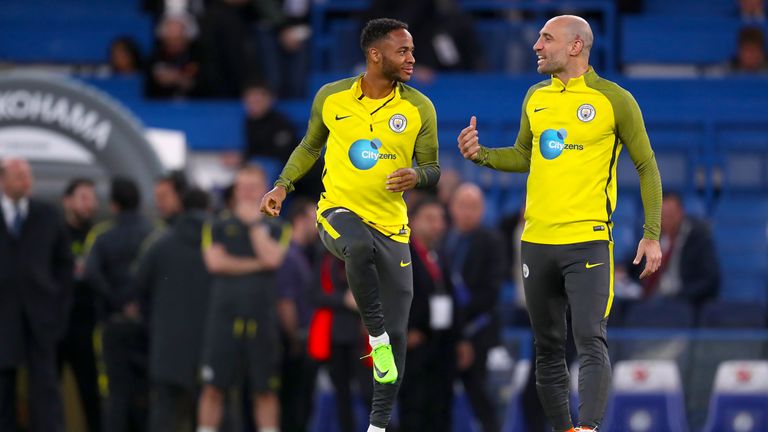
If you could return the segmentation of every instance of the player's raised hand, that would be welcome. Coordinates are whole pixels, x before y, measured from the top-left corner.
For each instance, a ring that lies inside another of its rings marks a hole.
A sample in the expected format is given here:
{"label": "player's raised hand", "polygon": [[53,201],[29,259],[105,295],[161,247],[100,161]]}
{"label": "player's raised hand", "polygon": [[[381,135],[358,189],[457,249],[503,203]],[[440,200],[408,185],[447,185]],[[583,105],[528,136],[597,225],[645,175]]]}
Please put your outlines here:
{"label": "player's raised hand", "polygon": [[458,143],[458,147],[464,159],[473,160],[477,159],[480,149],[479,138],[479,134],[476,127],[476,117],[472,116],[468,127],[464,128],[460,133],[457,139]]}
{"label": "player's raised hand", "polygon": [[636,265],[640,264],[642,257],[645,256],[646,260],[645,266],[639,278],[642,279],[657,271],[661,265],[662,254],[659,241],[643,238],[639,243],[636,256],[633,262]]}
{"label": "player's raised hand", "polygon": [[418,182],[418,176],[416,172],[413,168],[400,168],[387,176],[386,185],[386,189],[391,192],[403,192],[414,188]]}
{"label": "player's raised hand", "polygon": [[263,196],[261,203],[260,210],[263,213],[268,216],[274,217],[279,216],[282,204],[286,197],[287,193],[283,186],[276,186]]}

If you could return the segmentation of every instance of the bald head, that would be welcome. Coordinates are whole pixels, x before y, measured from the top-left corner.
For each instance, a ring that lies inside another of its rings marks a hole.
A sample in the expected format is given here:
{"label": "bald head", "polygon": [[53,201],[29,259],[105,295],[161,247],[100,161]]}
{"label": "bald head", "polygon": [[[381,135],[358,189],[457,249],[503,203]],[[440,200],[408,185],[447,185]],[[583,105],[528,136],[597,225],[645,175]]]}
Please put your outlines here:
{"label": "bald head", "polygon": [[587,72],[589,65],[589,55],[594,39],[592,31],[587,21],[580,17],[572,15],[562,15],[550,19],[542,28],[539,33],[540,35],[533,47],[537,55],[537,71],[542,74],[549,74],[555,76],[565,83],[571,78],[577,77]]}
{"label": "bald head", "polygon": [[590,51],[594,41],[594,37],[589,23],[584,19],[578,16],[572,15],[562,15],[553,18],[548,22],[561,26],[562,30],[570,41],[579,40],[583,41],[583,48],[587,53]]}
{"label": "bald head", "polygon": [[2,160],[0,174],[0,181],[2,184],[2,190],[4,194],[13,200],[17,201],[29,195],[31,191],[32,183],[32,175],[30,165],[26,160],[17,158],[8,158]]}
{"label": "bald head", "polygon": [[472,183],[462,183],[456,190],[453,195],[451,200],[450,209],[451,217],[455,228],[460,232],[468,232],[473,230],[480,226],[484,210],[484,196],[482,190],[476,185]]}
{"label": "bald head", "polygon": [[574,15],[561,15],[551,19],[562,21],[564,29],[571,36],[571,40],[579,40],[584,42],[584,48],[587,52],[592,49],[592,45],[595,41],[595,37],[592,33],[592,29],[584,18]]}

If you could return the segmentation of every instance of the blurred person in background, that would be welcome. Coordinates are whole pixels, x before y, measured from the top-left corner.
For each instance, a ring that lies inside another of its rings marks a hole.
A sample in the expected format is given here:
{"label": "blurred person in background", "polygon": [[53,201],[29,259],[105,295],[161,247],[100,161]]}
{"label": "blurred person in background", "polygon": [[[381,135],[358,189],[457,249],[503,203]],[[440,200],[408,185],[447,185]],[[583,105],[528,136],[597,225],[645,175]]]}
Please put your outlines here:
{"label": "blurred person in background", "polygon": [[29,163],[22,159],[10,158],[0,161],[0,202],[2,213],[0,220],[0,318],[0,431],[17,432],[16,380],[18,368],[25,364],[27,369],[30,400],[29,432],[64,432],[63,410],[56,365],[56,347],[67,325],[68,306],[71,301],[71,290],[73,267],[69,238],[64,220],[53,206],[31,198],[33,176]]}
{"label": "blurred person in background", "polygon": [[707,224],[686,214],[680,195],[674,192],[666,192],[663,197],[662,206],[661,245],[663,256],[659,270],[641,281],[644,298],[674,298],[684,300],[697,307],[718,296],[721,277],[714,239]]}
{"label": "blurred person in background", "polygon": [[[277,0],[273,3],[280,8],[280,19],[271,25],[257,24],[256,39],[259,52],[263,59],[264,77],[270,84],[280,98],[301,98],[306,97],[306,90],[310,69],[310,39],[312,32],[310,25],[310,10],[313,0]],[[269,0],[262,3],[268,4]]]}
{"label": "blurred person in background", "polygon": [[451,415],[453,396],[453,386],[456,373],[456,335],[454,299],[449,284],[444,277],[437,248],[446,230],[446,219],[444,207],[435,198],[427,196],[412,207],[409,224],[412,231],[410,246],[413,262],[414,292],[407,336],[407,354],[409,365],[406,369],[402,390],[399,397],[400,409],[400,429],[404,431],[451,431]]}
{"label": "blurred person in background", "polygon": [[763,31],[760,27],[746,27],[740,30],[738,37],[738,45],[736,55],[732,63],[732,71],[736,73],[753,74],[768,74],[768,58],[766,54],[765,43],[765,35]]}
{"label": "blurred person in background", "polygon": [[70,366],[76,381],[81,402],[87,423],[89,432],[101,432],[100,397],[98,387],[98,375],[93,344],[93,334],[96,322],[95,295],[90,285],[84,280],[85,260],[85,245],[87,236],[94,224],[94,218],[98,209],[98,202],[94,182],[86,178],[76,178],[71,180],[66,187],[61,201],[71,242],[70,249],[74,258],[74,284],[72,308],[69,317],[69,323],[64,339],[60,342],[58,350],[60,370],[65,364]]}
{"label": "blurred person in background", "polygon": [[222,421],[225,391],[238,384],[238,378],[245,377],[248,381],[248,390],[253,393],[252,417],[260,432],[277,432],[279,428],[279,400],[277,395],[280,385],[280,355],[279,324],[277,316],[277,288],[275,284],[275,271],[282,265],[290,238],[290,230],[275,220],[265,218],[259,210],[260,200],[267,188],[265,171],[256,165],[242,168],[237,174],[234,189],[234,208],[213,223],[205,226],[203,236],[204,259],[207,269],[214,276],[204,338],[201,372],[203,387],[199,403],[197,432],[215,432]]}
{"label": "blurred person in background", "polygon": [[312,294],[313,304],[317,307],[310,326],[308,346],[310,356],[317,361],[327,362],[328,370],[335,392],[337,422],[340,432],[354,432],[362,430],[355,417],[355,390],[366,406],[370,406],[373,396],[370,359],[361,359],[370,349],[358,310],[357,304],[349,286],[344,262],[323,249],[317,268],[316,281]]}
{"label": "blurred person in background", "polygon": [[462,182],[461,175],[454,169],[449,168],[442,171],[440,179],[437,186],[437,196],[439,201],[446,209],[450,204],[451,200],[454,193],[458,187]]}
{"label": "blurred person in background", "polygon": [[452,198],[449,209],[452,224],[445,237],[441,251],[446,272],[450,278],[456,301],[459,337],[457,352],[457,366],[471,405],[485,432],[498,432],[499,425],[495,409],[496,404],[490,400],[486,387],[488,351],[499,343],[500,325],[496,310],[496,304],[505,274],[506,262],[503,243],[499,233],[481,226],[485,205],[483,191],[474,183],[463,183],[457,189]]}
{"label": "blurred person in background", "polygon": [[160,178],[155,182],[154,195],[154,200],[156,209],[159,216],[165,225],[172,226],[184,210],[182,199],[188,188],[187,180],[182,171],[175,171]]}
{"label": "blurred person in background", "polygon": [[185,14],[165,15],[158,25],[156,31],[157,43],[149,61],[146,82],[146,96],[150,98],[165,99],[182,99],[197,95],[199,91],[200,58],[196,42],[198,27],[193,17]]}
{"label": "blurred person in background", "polygon": [[744,23],[753,24],[761,24],[765,22],[766,17],[764,0],[739,0],[739,9],[741,18]]}
{"label": "blurred person in background", "polygon": [[205,320],[200,318],[206,316],[212,280],[204,264],[201,246],[204,223],[208,215],[209,197],[204,191],[190,187],[181,197],[183,209],[176,221],[161,237],[152,243],[140,259],[136,279],[137,290],[142,296],[149,338],[150,413],[149,432],[194,431],[199,383],[199,369]]}
{"label": "blurred person in background", "polygon": [[484,69],[483,47],[477,42],[471,17],[461,10],[460,4],[455,0],[373,0],[365,16],[369,19],[386,16],[406,22],[413,28],[414,45],[419,47],[418,55],[420,67],[415,70],[415,78],[421,81],[430,82],[436,73],[443,71],[475,71]]}
{"label": "blurred person in background", "polygon": [[[246,114],[244,125],[246,142],[242,152],[242,163],[246,164],[255,159],[271,158],[271,161],[261,160],[264,164],[270,162],[274,163],[285,164],[296,146],[297,134],[294,124],[282,113],[275,109],[275,98],[273,93],[264,81],[254,81],[246,89],[243,94],[243,102]],[[324,163],[316,163],[305,176],[302,182],[297,185],[296,194],[315,199],[319,196],[322,189],[321,177]]]}
{"label": "blurred person in background", "polygon": [[257,31],[272,33],[285,19],[277,0],[212,0],[207,2],[205,10],[201,17],[201,44],[204,61],[201,72],[205,85],[206,96],[217,98],[236,98],[241,96],[247,82],[253,79],[265,79],[272,85],[277,84],[267,76],[270,58],[257,43]]}
{"label": "blurred person in background", "polygon": [[282,373],[282,386],[280,390],[281,412],[281,432],[300,432],[305,431],[310,414],[318,364],[307,355],[307,332],[314,308],[310,300],[316,281],[314,269],[314,260],[317,250],[316,204],[305,198],[296,198],[291,204],[291,208],[287,215],[291,228],[291,242],[284,261],[276,276],[276,285],[279,289],[277,311],[280,321],[283,346]]}
{"label": "blurred person in background", "polygon": [[139,211],[141,200],[139,188],[131,178],[114,177],[110,186],[110,211],[114,217],[97,225],[89,233],[86,244],[86,258],[85,279],[95,292],[97,300],[97,313],[99,317],[101,356],[105,366],[108,384],[103,422],[105,431],[115,432],[140,431],[145,429],[148,399],[146,354],[147,348],[146,336],[139,305],[139,294],[136,290],[134,266],[147,239],[153,229],[150,223]]}
{"label": "blurred person in background", "polygon": [[117,38],[110,44],[109,51],[109,69],[111,74],[115,76],[128,76],[143,73],[143,64],[140,49],[134,39],[128,36],[122,36]]}
{"label": "blurred person in background", "polygon": [[242,155],[243,163],[255,157],[270,157],[282,163],[286,162],[295,146],[297,133],[293,124],[286,116],[275,109],[275,98],[272,91],[264,81],[258,81],[250,83],[243,93],[243,103],[246,115],[244,126],[246,140]]}

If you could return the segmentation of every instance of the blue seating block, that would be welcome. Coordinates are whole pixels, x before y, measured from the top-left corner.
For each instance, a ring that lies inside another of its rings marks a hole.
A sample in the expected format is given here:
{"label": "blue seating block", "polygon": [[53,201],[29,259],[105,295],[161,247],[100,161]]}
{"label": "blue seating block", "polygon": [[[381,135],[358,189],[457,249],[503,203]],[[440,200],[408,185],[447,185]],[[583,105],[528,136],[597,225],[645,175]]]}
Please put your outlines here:
{"label": "blue seating block", "polygon": [[741,23],[737,16],[728,17],[718,16],[658,16],[641,15],[637,16],[625,16],[621,23],[621,50],[623,63],[652,63],[705,65],[726,62],[731,58],[736,46],[736,37]]}

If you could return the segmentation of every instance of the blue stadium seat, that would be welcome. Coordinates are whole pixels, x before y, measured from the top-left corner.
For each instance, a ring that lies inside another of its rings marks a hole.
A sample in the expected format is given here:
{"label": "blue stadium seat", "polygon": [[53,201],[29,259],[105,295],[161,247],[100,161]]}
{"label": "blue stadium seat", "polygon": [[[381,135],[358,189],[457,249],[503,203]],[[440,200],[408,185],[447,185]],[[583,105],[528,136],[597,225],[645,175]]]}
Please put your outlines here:
{"label": "blue stadium seat", "polygon": [[738,195],[732,194],[724,197],[718,202],[712,218],[716,245],[723,274],[723,282],[721,290],[721,299],[749,301],[768,304],[768,241],[768,202],[764,194],[752,192]]}
{"label": "blue stadium seat", "polygon": [[214,102],[174,103],[131,101],[123,101],[127,106],[142,119],[147,126],[182,130],[186,135],[187,141],[191,150],[202,151],[240,150],[244,143],[244,110],[239,102]]}
{"label": "blue stadium seat", "polygon": [[[745,360],[762,358],[764,351],[764,342],[756,339],[736,339],[723,337],[697,340],[693,342],[691,361],[691,367],[685,369],[684,381],[688,390],[688,406],[691,413],[691,421],[699,425],[704,422],[717,369],[723,362],[736,359]],[[728,329],[735,330],[764,329],[766,324],[766,308],[762,305],[752,302],[731,302],[720,300],[714,300],[704,305],[701,309],[699,315],[699,326],[706,329]]]}
{"label": "blue stadium seat", "polygon": [[668,16],[672,15],[683,16],[699,15],[712,16],[736,16],[738,13],[738,5],[736,1],[732,0],[709,0],[705,2],[698,0],[677,0],[673,1],[663,0],[644,0],[643,5],[643,13],[650,15],[659,15]]}
{"label": "blue stadium seat", "polygon": [[625,361],[616,363],[614,370],[613,390],[609,400],[604,426],[606,431],[644,431],[667,432],[688,432],[683,393],[677,366],[671,361]]}
{"label": "blue stadium seat", "polygon": [[621,21],[621,59],[624,64],[644,63],[661,64],[683,64],[706,65],[727,62],[733,54],[736,46],[736,37],[741,23],[738,17],[708,16],[655,16],[641,15],[639,16],[625,16]]}
{"label": "blue stadium seat", "polygon": [[131,76],[116,76],[103,78],[97,77],[76,77],[85,84],[90,85],[108,94],[114,98],[121,101],[130,100],[140,100],[143,96],[143,91],[144,81],[142,75],[135,75]]}
{"label": "blue stadium seat", "polygon": [[766,306],[752,302],[732,302],[720,300],[714,300],[702,306],[699,316],[699,326],[704,328],[755,329],[765,328],[767,323]]}
{"label": "blue stadium seat", "polygon": [[77,16],[64,12],[58,15],[47,15],[43,17],[34,12],[18,16],[0,14],[0,59],[26,63],[40,62],[45,63],[53,63],[57,62],[79,64],[107,63],[108,55],[108,47],[111,41],[119,36],[125,35],[133,37],[145,53],[149,52],[152,39],[152,23],[150,18],[136,13],[126,13],[101,16],[88,14]]}
{"label": "blue stadium seat", "polygon": [[[629,329],[684,329],[693,327],[695,320],[695,314],[693,308],[689,303],[670,299],[661,299],[634,303],[625,303],[619,306],[624,309],[623,314],[622,326]],[[689,363],[691,342],[683,335],[673,337],[665,335],[660,337],[633,339],[614,339],[612,358],[617,361],[626,360],[643,360],[650,359],[675,361],[681,370]]]}
{"label": "blue stadium seat", "polygon": [[681,301],[668,299],[660,299],[635,303],[629,309],[624,322],[626,327],[641,328],[689,328],[693,326],[695,322],[695,314],[693,308],[689,303]]}
{"label": "blue stadium seat", "polygon": [[714,387],[714,391],[711,399],[708,419],[703,431],[708,432],[735,431],[759,431],[763,432],[768,430],[768,361],[731,361],[722,363],[718,369]]}

